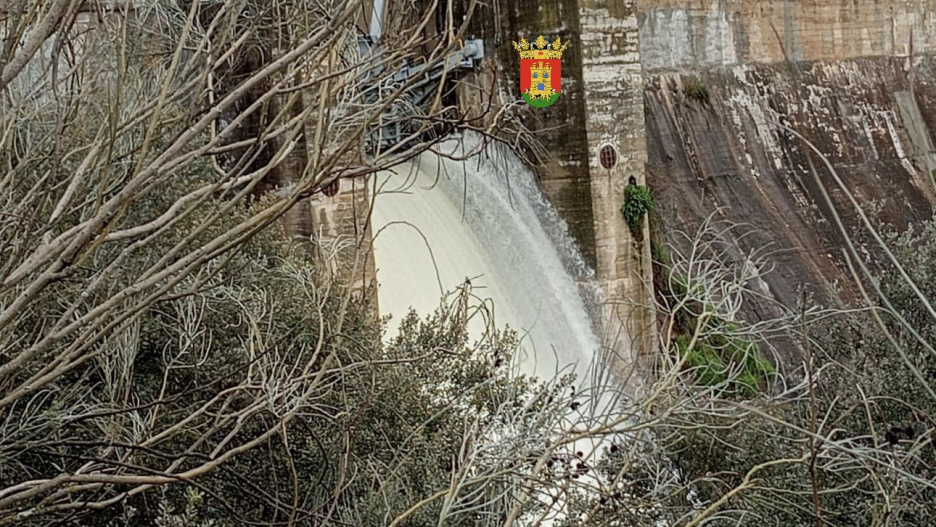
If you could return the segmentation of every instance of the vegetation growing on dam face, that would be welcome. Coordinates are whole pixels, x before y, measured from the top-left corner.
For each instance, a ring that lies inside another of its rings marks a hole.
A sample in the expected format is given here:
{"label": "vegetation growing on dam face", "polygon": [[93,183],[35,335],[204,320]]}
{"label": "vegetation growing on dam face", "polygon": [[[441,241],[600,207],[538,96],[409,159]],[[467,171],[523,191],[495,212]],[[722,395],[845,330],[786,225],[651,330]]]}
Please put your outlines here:
{"label": "vegetation growing on dam face", "polygon": [[634,237],[639,240],[642,239],[642,230],[644,217],[654,209],[654,201],[651,193],[648,187],[642,185],[632,184],[628,184],[625,188],[625,200],[621,207],[621,211]]}
{"label": "vegetation growing on dam face", "polygon": [[[363,175],[401,161],[432,145],[416,142],[394,152],[364,156],[362,144],[382,109],[354,98],[362,75],[344,51],[357,43],[352,14],[364,9],[361,3],[161,2],[134,17],[105,17],[110,32],[78,31],[81,47],[69,39],[85,23],[67,2],[36,2],[1,19],[0,126],[0,506],[0,526],[189,527],[258,525],[525,526],[929,525],[936,493],[936,220],[899,233],[872,224],[846,262],[862,281],[852,306],[824,308],[806,303],[773,319],[745,320],[741,306],[762,294],[759,280],[772,271],[769,252],[738,253],[724,227],[711,219],[667,249],[656,245],[660,350],[640,350],[639,388],[623,390],[629,371],[611,341],[597,358],[597,372],[583,388],[567,376],[536,380],[516,375],[511,358],[522,335],[502,329],[469,299],[484,293],[464,286],[427,317],[408,316],[395,336],[374,316],[368,284],[360,285],[363,239],[329,238],[286,218],[337,175]],[[622,213],[639,228],[656,205],[645,187],[634,187]],[[782,365],[772,351],[780,338],[801,350],[802,363]],[[481,317],[488,332],[470,338],[467,324]],[[409,24],[391,36],[405,43]]]}
{"label": "vegetation growing on dam face", "polygon": [[651,243],[654,260],[654,286],[657,294],[670,314],[671,326],[668,330],[675,336],[669,349],[694,381],[706,386],[718,387],[723,395],[739,394],[749,397],[768,387],[776,378],[776,368],[763,354],[756,340],[758,336],[742,329],[737,322],[730,321],[718,314],[719,307],[710,300],[701,300],[698,292],[704,292],[707,286],[701,282],[689,279],[675,270],[669,251],[661,244]]}
{"label": "vegetation growing on dam face", "polygon": [[[677,356],[694,375],[697,383],[710,386],[726,385],[726,393],[742,392],[745,396],[753,396],[775,378],[776,371],[773,365],[763,357],[757,344],[742,337],[731,336],[739,329],[734,325],[717,319],[711,322],[715,327],[709,331],[713,334],[704,340],[693,342],[690,336],[685,334],[677,336],[675,343]],[[733,370],[739,370],[736,375]]]}
{"label": "vegetation growing on dam face", "polygon": [[702,104],[709,104],[709,91],[707,86],[698,78],[691,78],[685,82],[682,92],[685,97],[691,101]]}

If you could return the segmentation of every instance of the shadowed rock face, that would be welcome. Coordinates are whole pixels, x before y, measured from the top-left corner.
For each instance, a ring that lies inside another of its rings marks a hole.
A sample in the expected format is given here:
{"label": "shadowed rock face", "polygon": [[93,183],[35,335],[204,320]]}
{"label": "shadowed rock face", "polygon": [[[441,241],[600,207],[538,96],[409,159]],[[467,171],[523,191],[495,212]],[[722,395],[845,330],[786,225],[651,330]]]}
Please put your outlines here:
{"label": "shadowed rock face", "polygon": [[[723,221],[746,225],[736,232],[749,234],[736,240],[744,253],[757,249],[770,251],[774,269],[760,286],[766,298],[749,305],[747,314],[754,320],[770,317],[776,310],[773,300],[794,307],[804,289],[831,303],[825,284],[850,282],[842,254],[844,242],[809,166],[813,163],[848,231],[862,240],[857,213],[817,155],[807,155],[807,146],[777,125],[782,122],[810,140],[827,156],[856,199],[867,207],[873,201],[881,204],[881,219],[897,228],[933,216],[934,197],[932,175],[936,122],[936,57],[922,56],[910,58],[862,58],[824,63],[726,65],[695,72],[686,70],[645,74],[645,107],[649,161],[647,179],[656,197],[662,229],[670,242],[676,230],[691,233],[714,210]],[[708,102],[691,99],[682,92],[687,83],[706,87]],[[856,292],[844,285],[843,296],[846,300]]]}

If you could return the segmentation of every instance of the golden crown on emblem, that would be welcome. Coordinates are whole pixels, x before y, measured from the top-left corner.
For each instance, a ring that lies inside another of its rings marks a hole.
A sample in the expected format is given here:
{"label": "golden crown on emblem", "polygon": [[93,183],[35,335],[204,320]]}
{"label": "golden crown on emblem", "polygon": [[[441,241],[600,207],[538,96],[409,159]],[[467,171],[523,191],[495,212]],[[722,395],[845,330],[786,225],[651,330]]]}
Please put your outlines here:
{"label": "golden crown on emblem", "polygon": [[519,43],[513,42],[514,47],[519,53],[521,59],[561,59],[562,53],[566,48],[568,43],[562,44],[559,37],[549,45],[541,34],[533,43],[532,46],[522,37]]}

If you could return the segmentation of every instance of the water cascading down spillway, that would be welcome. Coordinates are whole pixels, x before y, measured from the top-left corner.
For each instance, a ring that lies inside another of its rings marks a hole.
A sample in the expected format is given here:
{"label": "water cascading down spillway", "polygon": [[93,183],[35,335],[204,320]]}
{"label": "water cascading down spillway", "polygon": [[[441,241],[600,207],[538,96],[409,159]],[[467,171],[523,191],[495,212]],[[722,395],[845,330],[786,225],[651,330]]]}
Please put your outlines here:
{"label": "water cascading down spillway", "polygon": [[[372,216],[380,314],[391,314],[397,322],[412,308],[423,317],[437,308],[444,293],[455,290],[468,279],[474,296],[491,300],[496,326],[510,325],[522,339],[516,359],[520,372],[551,380],[557,373],[575,372],[581,382],[600,346],[577,284],[593,281],[592,273],[580,255],[565,226],[540,191],[532,173],[509,150],[491,145],[466,161],[454,161],[429,152],[376,178],[377,194]],[[438,149],[448,153],[469,152],[478,139],[470,137],[445,141]],[[483,328],[468,326],[476,338]]]}

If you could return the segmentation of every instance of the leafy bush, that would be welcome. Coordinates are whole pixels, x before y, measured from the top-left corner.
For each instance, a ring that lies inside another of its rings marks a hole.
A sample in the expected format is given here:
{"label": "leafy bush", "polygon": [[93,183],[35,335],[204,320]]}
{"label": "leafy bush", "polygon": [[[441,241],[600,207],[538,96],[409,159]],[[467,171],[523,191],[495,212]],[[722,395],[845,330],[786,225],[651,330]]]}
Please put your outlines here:
{"label": "leafy bush", "polygon": [[625,189],[625,201],[620,210],[624,216],[633,235],[640,240],[641,237],[641,229],[644,216],[649,212],[654,210],[655,204],[652,196],[648,187],[640,185],[629,184]]}
{"label": "leafy bush", "polygon": [[685,358],[687,367],[692,370],[698,383],[707,386],[713,386],[728,382],[726,393],[737,393],[748,396],[753,396],[775,376],[776,371],[772,364],[764,358],[757,344],[738,335],[738,327],[716,318],[709,321],[708,326],[714,326],[693,344],[689,334],[681,334],[676,337],[675,344],[677,354],[680,359]]}
{"label": "leafy bush", "polygon": [[670,333],[673,337],[669,350],[670,354],[680,360],[684,360],[684,368],[691,372],[695,383],[702,386],[719,386],[723,394],[751,396],[766,388],[776,376],[776,369],[763,355],[759,345],[751,337],[752,331],[743,329],[741,324],[721,314],[716,299],[709,295],[702,280],[688,278],[683,273],[685,266],[681,263],[676,264],[668,249],[662,243],[655,243],[650,246],[654,257],[654,286],[657,297],[670,318]]}

